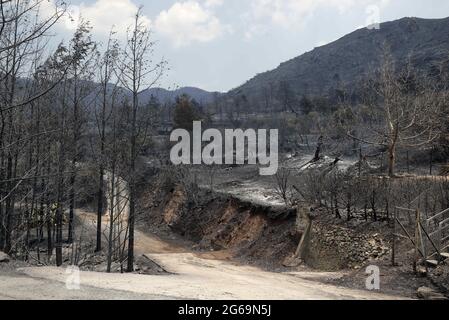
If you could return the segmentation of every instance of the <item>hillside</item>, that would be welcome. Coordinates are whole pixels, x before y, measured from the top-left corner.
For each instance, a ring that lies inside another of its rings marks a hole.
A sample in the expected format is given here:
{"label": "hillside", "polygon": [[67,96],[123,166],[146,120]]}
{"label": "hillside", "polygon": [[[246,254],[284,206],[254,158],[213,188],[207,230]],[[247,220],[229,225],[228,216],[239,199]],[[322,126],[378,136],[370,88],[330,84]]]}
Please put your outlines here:
{"label": "hillside", "polygon": [[142,103],[145,103],[149,101],[152,95],[158,99],[162,103],[167,103],[174,102],[177,97],[185,94],[189,96],[193,99],[202,104],[207,104],[212,103],[216,96],[221,94],[217,92],[209,92],[198,88],[192,87],[184,87],[174,90],[169,90],[161,88],[152,88],[144,91],[140,93],[140,98]]}
{"label": "hillside", "polygon": [[274,70],[259,74],[241,86],[231,91],[230,95],[245,94],[248,98],[259,101],[268,88],[278,89],[281,82],[286,82],[296,95],[327,95],[330,90],[343,87],[347,89],[356,87],[358,82],[380,66],[385,46],[389,47],[392,56],[399,65],[405,62],[410,57],[413,64],[420,68],[430,68],[449,58],[449,18],[438,19],[404,18],[397,21],[382,23],[379,30],[360,29],[332,43],[322,46],[284,63]]}

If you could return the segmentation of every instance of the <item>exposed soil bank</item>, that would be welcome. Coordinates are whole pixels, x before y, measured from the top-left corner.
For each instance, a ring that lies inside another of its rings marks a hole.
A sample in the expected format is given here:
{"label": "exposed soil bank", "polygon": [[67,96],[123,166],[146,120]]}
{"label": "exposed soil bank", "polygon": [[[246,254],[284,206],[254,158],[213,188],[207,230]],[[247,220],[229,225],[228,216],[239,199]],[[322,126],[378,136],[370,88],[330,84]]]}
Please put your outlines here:
{"label": "exposed soil bank", "polygon": [[[218,258],[233,258],[252,265],[256,265],[271,270],[284,269],[282,265],[285,259],[294,253],[301,237],[301,229],[296,226],[296,210],[278,206],[266,206],[245,201],[232,195],[201,190],[195,202],[190,201],[182,186],[164,181],[159,181],[143,195],[147,214],[146,219],[147,225],[163,230],[174,232],[193,242],[195,249]],[[323,222],[316,218],[314,222],[312,239],[307,254],[306,265],[321,270],[338,270],[348,268],[358,268],[369,260],[383,258],[389,251],[389,245],[380,234],[372,230],[365,232]]]}
{"label": "exposed soil bank", "polygon": [[[179,186],[167,192],[164,197],[150,197],[147,220],[150,225],[175,232],[193,242],[193,247],[202,253],[215,252],[209,256],[220,258],[231,258],[241,259],[250,264],[262,266],[270,269],[280,267],[283,260],[294,251],[298,243],[298,236],[295,232],[295,213],[290,210],[279,210],[268,207],[256,206],[242,201],[230,196],[202,192],[201,202],[194,205],[189,204],[184,193]],[[155,195],[159,193],[155,191]]]}

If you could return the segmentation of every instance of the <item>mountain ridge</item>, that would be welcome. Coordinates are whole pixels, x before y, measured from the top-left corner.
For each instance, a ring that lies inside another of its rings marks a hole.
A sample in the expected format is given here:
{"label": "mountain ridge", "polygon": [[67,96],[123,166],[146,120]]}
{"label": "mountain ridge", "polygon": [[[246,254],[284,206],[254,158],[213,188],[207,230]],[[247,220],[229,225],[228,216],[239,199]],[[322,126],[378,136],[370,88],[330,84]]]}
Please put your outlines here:
{"label": "mountain ridge", "polygon": [[186,86],[171,90],[167,89],[158,87],[147,89],[139,93],[139,96],[143,103],[148,103],[153,95],[156,98],[162,103],[173,103],[177,97],[185,94],[196,101],[201,104],[209,104],[213,102],[215,98],[223,94],[219,92],[212,92],[208,91],[195,87],[190,86]]}
{"label": "mountain ridge", "polygon": [[342,86],[353,87],[371,72],[380,66],[385,46],[388,46],[393,59],[399,64],[403,64],[409,57],[414,64],[420,68],[426,68],[431,67],[449,57],[449,17],[440,19],[427,19],[411,17],[382,23],[379,29],[371,30],[367,28],[358,29],[328,44],[316,48],[282,63],[277,68],[259,74],[250,79],[240,86],[229,91],[227,95],[235,95],[242,94],[256,101],[268,87],[278,86],[283,81],[288,83],[296,95],[304,95],[321,96],[326,95],[332,90]]}

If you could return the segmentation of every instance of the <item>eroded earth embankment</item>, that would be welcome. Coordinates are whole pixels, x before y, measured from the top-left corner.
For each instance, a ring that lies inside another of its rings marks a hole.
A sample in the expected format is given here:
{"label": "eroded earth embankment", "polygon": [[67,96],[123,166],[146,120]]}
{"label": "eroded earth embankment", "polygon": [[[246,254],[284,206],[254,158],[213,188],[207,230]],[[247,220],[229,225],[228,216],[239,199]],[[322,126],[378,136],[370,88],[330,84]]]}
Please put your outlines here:
{"label": "eroded earth embankment", "polygon": [[[174,232],[193,242],[193,246],[199,253],[220,259],[231,259],[273,270],[283,267],[283,262],[294,253],[302,235],[302,228],[297,224],[296,210],[280,206],[265,206],[240,199],[233,194],[219,193],[199,188],[194,200],[190,198],[183,185],[157,178],[155,183],[142,194],[146,214],[145,218],[147,225],[169,233]],[[389,245],[382,235],[373,231],[364,232],[322,221],[318,218],[314,221],[312,236],[306,255],[306,265],[320,270],[336,270],[348,268],[358,268],[370,260],[380,259],[386,256],[389,250]]]}

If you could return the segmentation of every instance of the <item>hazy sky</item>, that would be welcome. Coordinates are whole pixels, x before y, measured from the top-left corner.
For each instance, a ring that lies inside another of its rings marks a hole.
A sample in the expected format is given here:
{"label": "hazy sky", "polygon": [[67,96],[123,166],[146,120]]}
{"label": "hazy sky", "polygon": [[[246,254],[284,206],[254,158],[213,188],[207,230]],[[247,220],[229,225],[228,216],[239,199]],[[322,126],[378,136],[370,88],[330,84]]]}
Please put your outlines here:
{"label": "hazy sky", "polygon": [[[138,0],[68,0],[72,3],[71,10],[76,17],[80,11],[83,17],[90,20],[94,28],[95,37],[99,40],[105,39],[113,23],[120,34],[124,33],[138,7],[142,4],[146,22],[153,29],[155,38],[158,42],[157,55],[165,57],[169,62],[171,70],[161,85],[195,86],[208,90],[226,91],[241,84],[259,73],[275,68],[281,63],[319,46],[335,40],[356,29],[380,21],[389,21],[404,17],[441,18],[449,16],[449,0],[178,0],[154,0],[150,1]],[[58,26],[60,34],[68,37],[75,27],[74,23],[67,21]]]}

